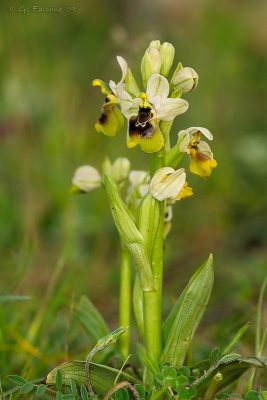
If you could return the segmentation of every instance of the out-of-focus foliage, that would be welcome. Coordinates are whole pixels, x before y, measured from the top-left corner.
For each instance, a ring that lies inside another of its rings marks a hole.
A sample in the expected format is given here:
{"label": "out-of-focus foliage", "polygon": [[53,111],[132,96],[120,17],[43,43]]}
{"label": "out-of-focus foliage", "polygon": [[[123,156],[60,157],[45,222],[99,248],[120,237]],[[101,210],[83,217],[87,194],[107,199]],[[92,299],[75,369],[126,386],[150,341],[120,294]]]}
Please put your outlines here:
{"label": "out-of-focus foliage", "polygon": [[[0,214],[1,294],[31,296],[29,301],[0,304],[0,361],[2,374],[21,372],[23,366],[26,373],[39,377],[58,361],[86,355],[90,346],[78,322],[72,318],[74,304],[84,292],[95,302],[113,327],[117,325],[118,241],[104,194],[101,190],[86,196],[70,196],[69,191],[73,171],[80,165],[86,163],[100,167],[106,153],[114,158],[120,155],[129,157],[134,169],[146,168],[145,155],[138,149],[126,150],[126,128],[113,140],[93,130],[103,100],[101,94],[90,85],[96,76],[106,81],[112,76],[116,82],[120,77],[115,55],[126,56],[134,73],[150,40],[155,38],[172,42],[176,49],[176,60],[194,68],[200,76],[198,88],[186,97],[190,104],[188,112],[175,120],[176,131],[197,124],[209,127],[214,135],[213,150],[219,165],[206,183],[193,175],[189,177],[190,186],[194,186],[194,196],[176,207],[172,233],[166,245],[165,300],[166,313],[196,267],[211,250],[215,255],[215,287],[208,312],[197,345],[199,354],[204,355],[216,344],[225,345],[225,339],[246,321],[254,322],[255,308],[260,284],[266,272],[267,213],[266,198],[267,121],[266,116],[267,90],[267,35],[265,2],[235,1],[190,0],[102,1],[47,0],[45,6],[56,8],[63,7],[65,12],[35,10],[31,1],[25,1],[23,7],[15,1],[2,1],[0,7],[0,57],[0,153],[1,167]],[[252,353],[254,336],[252,328],[240,351],[245,355]]]}

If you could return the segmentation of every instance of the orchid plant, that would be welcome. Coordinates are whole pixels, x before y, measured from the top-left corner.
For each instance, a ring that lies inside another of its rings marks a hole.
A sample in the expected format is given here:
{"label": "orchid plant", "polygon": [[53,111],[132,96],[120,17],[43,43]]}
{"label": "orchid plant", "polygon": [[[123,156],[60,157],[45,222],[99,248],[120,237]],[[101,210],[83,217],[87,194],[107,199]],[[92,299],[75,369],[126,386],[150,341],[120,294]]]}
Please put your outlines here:
{"label": "orchid plant", "polygon": [[[100,88],[105,97],[100,116],[95,125],[96,130],[112,138],[124,128],[127,146],[131,149],[139,145],[142,151],[149,155],[150,166],[147,171],[131,169],[130,161],[122,156],[113,162],[106,158],[101,172],[92,166],[84,165],[76,169],[72,182],[72,193],[86,193],[104,186],[106,190],[114,222],[120,238],[121,252],[120,280],[119,323],[121,328],[111,333],[94,308],[94,323],[101,321],[99,329],[103,336],[84,363],[80,362],[63,364],[51,372],[46,379],[47,385],[54,385],[60,374],[66,385],[70,384],[71,376],[82,387],[81,392],[86,396],[102,396],[106,399],[111,398],[118,389],[124,397],[130,394],[135,398],[168,399],[215,398],[217,393],[226,385],[230,383],[250,367],[259,367],[265,364],[262,360],[244,359],[236,353],[230,353],[231,349],[248,327],[242,328],[235,336],[226,350],[214,350],[209,362],[199,367],[185,367],[186,357],[194,334],[200,322],[209,299],[213,283],[213,259],[212,254],[195,273],[179,297],[168,317],[163,322],[162,305],[163,252],[164,243],[171,228],[174,205],[194,194],[189,182],[191,176],[180,164],[185,156],[190,157],[189,171],[207,180],[217,163],[207,141],[213,141],[213,134],[205,127],[190,127],[179,132],[170,139],[170,133],[174,119],[188,110],[189,103],[182,97],[197,87],[199,76],[193,68],[183,67],[180,62],[170,76],[175,54],[174,45],[156,40],[151,42],[142,59],[141,65],[142,89],[137,83],[125,59],[118,55],[117,59],[122,74],[119,82],[106,83],[99,79],[93,80],[93,86]],[[142,343],[139,347],[138,354],[143,367],[143,378],[127,371],[115,373],[115,369],[93,363],[92,358],[96,352],[118,341],[116,351],[125,361],[129,359],[133,318],[131,313],[132,307]],[[92,304],[87,302],[86,307],[92,310]]]}

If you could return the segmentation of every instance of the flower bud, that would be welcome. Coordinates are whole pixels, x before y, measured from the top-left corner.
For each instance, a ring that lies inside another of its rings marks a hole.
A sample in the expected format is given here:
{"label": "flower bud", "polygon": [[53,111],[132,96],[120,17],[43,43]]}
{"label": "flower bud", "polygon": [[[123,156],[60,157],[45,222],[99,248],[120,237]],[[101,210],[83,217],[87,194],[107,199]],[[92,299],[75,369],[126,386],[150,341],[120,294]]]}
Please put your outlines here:
{"label": "flower bud", "polygon": [[170,167],[165,167],[158,170],[154,175],[150,183],[150,192],[155,199],[162,201],[168,199],[172,199],[174,200],[178,198],[180,192],[184,186],[186,181],[186,177],[185,170],[182,168],[176,171]]}
{"label": "flower bud", "polygon": [[140,185],[145,184],[149,181],[149,174],[147,171],[141,170],[132,170],[129,175],[129,180],[131,184],[134,188],[138,188]]}
{"label": "flower bud", "polygon": [[172,66],[174,58],[175,51],[174,46],[170,43],[167,42],[163,43],[159,51],[160,51],[161,61],[161,65],[160,74],[166,77],[167,77]]}
{"label": "flower bud", "polygon": [[149,47],[150,48],[155,48],[159,50],[160,50],[161,46],[161,44],[160,40],[154,40],[150,42]]}
{"label": "flower bud", "polygon": [[130,162],[127,158],[121,157],[120,157],[116,159],[111,167],[110,174],[113,179],[116,183],[120,183],[125,180],[128,176],[130,169]]}
{"label": "flower bud", "polygon": [[195,70],[193,68],[187,67],[179,67],[179,65],[177,69],[175,72],[171,82],[173,86],[174,90],[181,89],[183,93],[187,93],[194,89],[197,85],[198,83],[199,77]]}
{"label": "flower bud", "polygon": [[100,187],[101,185],[101,176],[97,169],[93,167],[88,165],[84,165],[84,166],[79,167],[75,172],[74,176],[72,180],[72,192],[89,192],[94,190]]}
{"label": "flower bud", "polygon": [[149,47],[146,51],[142,59],[141,66],[141,72],[144,86],[146,89],[147,83],[152,74],[159,73],[161,68],[161,58],[159,50],[155,47]]}

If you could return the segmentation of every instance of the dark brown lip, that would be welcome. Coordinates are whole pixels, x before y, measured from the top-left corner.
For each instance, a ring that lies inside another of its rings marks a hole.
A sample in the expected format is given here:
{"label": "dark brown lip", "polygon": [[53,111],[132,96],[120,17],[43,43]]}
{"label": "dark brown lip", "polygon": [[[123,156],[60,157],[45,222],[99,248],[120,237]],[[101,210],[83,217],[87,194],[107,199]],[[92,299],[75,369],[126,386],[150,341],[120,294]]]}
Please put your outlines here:
{"label": "dark brown lip", "polygon": [[130,136],[134,136],[136,135],[142,138],[150,138],[153,134],[155,130],[155,127],[148,121],[140,124],[140,121],[138,121],[138,116],[133,116],[135,117],[131,117],[129,123],[129,134]]}

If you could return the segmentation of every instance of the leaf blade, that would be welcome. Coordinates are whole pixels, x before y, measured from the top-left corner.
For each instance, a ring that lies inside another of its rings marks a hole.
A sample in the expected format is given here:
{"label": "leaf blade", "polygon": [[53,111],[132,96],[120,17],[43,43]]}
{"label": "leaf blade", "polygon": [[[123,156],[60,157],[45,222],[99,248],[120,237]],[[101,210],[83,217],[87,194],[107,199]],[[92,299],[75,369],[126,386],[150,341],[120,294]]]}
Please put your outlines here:
{"label": "leaf blade", "polygon": [[214,279],[213,270],[213,258],[211,254],[208,259],[193,276],[187,285],[186,290],[182,292],[182,300],[178,299],[179,307],[175,307],[175,314],[172,314],[173,322],[169,328],[169,333],[166,340],[162,355],[161,361],[165,363],[169,362],[170,364],[178,367],[183,365],[184,360],[189,346],[202,317],[208,302],[212,288]]}

